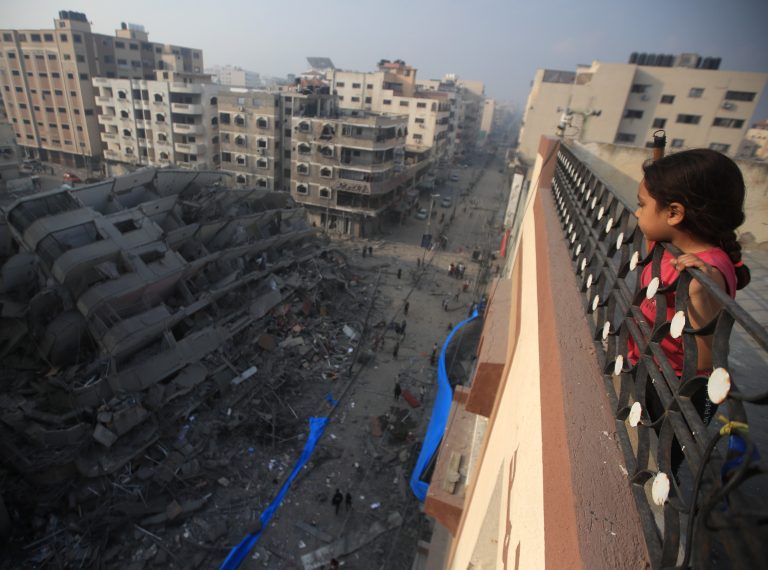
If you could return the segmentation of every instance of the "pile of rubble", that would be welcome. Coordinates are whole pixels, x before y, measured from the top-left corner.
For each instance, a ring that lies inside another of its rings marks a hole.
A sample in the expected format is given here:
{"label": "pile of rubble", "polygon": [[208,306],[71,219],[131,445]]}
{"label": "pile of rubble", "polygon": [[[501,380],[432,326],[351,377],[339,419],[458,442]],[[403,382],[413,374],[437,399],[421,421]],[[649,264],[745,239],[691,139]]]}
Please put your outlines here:
{"label": "pile of rubble", "polygon": [[254,523],[301,444],[308,416],[326,406],[323,397],[351,365],[368,300],[342,254],[322,243],[288,194],[260,190],[228,190],[221,185],[221,173],[149,169],[91,186],[27,195],[5,204],[0,237],[0,462],[0,532],[9,536],[3,564],[66,567],[167,565],[189,568],[224,557],[231,526],[249,523],[228,515],[247,503]]}

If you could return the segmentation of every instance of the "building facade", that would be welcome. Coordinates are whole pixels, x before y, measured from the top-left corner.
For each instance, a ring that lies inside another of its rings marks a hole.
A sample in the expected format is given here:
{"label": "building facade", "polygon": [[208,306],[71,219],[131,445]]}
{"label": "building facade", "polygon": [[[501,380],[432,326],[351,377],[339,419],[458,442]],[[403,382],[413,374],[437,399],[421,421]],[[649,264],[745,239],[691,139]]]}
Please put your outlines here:
{"label": "building facade", "polygon": [[522,161],[531,162],[541,136],[561,133],[566,139],[588,142],[598,142],[642,147],[648,145],[654,131],[665,129],[671,149],[706,147],[734,156],[737,152],[767,81],[768,73],[759,73],[718,70],[709,58],[702,59],[692,54],[684,54],[675,58],[671,56],[655,57],[625,64],[594,61],[591,66],[579,66],[575,72],[544,69],[537,70],[525,109],[518,150]]}
{"label": "building facade", "polygon": [[745,138],[745,150],[743,158],[760,160],[764,161],[768,160],[768,120],[763,120],[753,125],[747,131]]}
{"label": "building facade", "polygon": [[361,236],[370,235],[387,211],[407,206],[409,191],[413,184],[415,167],[405,168],[405,147],[408,118],[404,116],[389,116],[359,112],[308,116],[295,113],[292,119],[293,130],[291,160],[292,169],[291,196],[306,208],[312,224],[332,233]]}
{"label": "building facade", "polygon": [[224,86],[235,87],[241,87],[251,89],[263,88],[264,84],[259,73],[243,69],[239,67],[229,65],[221,66],[217,65],[205,70],[207,74],[212,74],[214,82]]}
{"label": "building facade", "polygon": [[203,64],[202,50],[149,42],[147,32],[140,26],[124,24],[115,36],[93,33],[85,13],[61,11],[52,29],[0,30],[0,80],[5,108],[19,145],[26,156],[81,167],[97,167],[102,155],[102,144],[92,81],[94,77],[133,79],[155,79],[155,70],[201,73]]}
{"label": "building facade", "polygon": [[100,134],[107,163],[120,163],[138,166],[177,166],[196,169],[214,168],[218,165],[219,148],[217,100],[218,87],[201,81],[207,76],[178,74],[158,71],[172,80],[112,79],[99,77],[93,80],[99,123],[103,129]]}

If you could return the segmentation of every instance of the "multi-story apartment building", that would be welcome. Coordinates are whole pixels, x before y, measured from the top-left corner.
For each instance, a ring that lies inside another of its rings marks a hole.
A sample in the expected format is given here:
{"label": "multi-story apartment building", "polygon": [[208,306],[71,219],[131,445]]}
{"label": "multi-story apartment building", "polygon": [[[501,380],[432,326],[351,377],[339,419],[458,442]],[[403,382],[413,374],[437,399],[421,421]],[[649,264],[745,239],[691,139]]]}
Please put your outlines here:
{"label": "multi-story apartment building", "polygon": [[749,159],[768,160],[768,120],[763,120],[753,125],[747,131],[744,143],[744,150],[742,158]]}
{"label": "multi-story apartment building", "polygon": [[162,71],[157,73],[170,78],[158,80],[94,78],[93,82],[98,110],[98,121],[102,128],[101,136],[105,161],[135,165],[167,166],[171,165],[189,168],[214,168],[218,165],[219,155],[217,97],[219,87],[203,81],[209,76]]}
{"label": "multi-story apartment building", "polygon": [[370,235],[376,228],[381,217],[386,211],[398,208],[407,202],[417,166],[405,167],[405,148],[408,117],[404,115],[369,114],[363,111],[328,112],[324,109],[300,113],[294,108],[291,161],[292,169],[291,196],[306,208],[312,224],[333,233],[361,236]]}
{"label": "multi-story apartment building", "polygon": [[408,126],[406,146],[415,153],[421,153],[430,148],[434,158],[450,158],[453,150],[453,142],[451,124],[456,112],[456,93],[443,91],[421,89],[417,84],[416,78],[417,70],[400,60],[393,62],[382,60],[378,66],[378,71],[370,73],[334,70],[330,71],[332,92],[338,96],[338,104],[341,109],[355,109],[387,114],[408,115]]}
{"label": "multi-story apartment building", "polygon": [[555,135],[559,131],[567,139],[645,147],[656,129],[665,129],[671,148],[709,147],[733,156],[737,151],[768,79],[768,73],[717,70],[720,61],[689,54],[678,56],[650,56],[633,54],[629,64],[594,62],[589,66],[579,66],[575,72],[544,69],[537,70],[525,110],[518,151],[524,161],[531,162],[543,134]]}
{"label": "multi-story apartment building", "polygon": [[13,127],[17,141],[26,156],[77,166],[96,166],[103,154],[92,81],[93,77],[132,79],[154,79],[156,70],[201,73],[203,65],[202,51],[182,47],[149,42],[148,35],[141,26],[123,25],[114,37],[93,32],[85,14],[61,10],[52,29],[0,30],[0,80],[6,112]]}
{"label": "multi-story apartment building", "polygon": [[218,101],[219,136],[221,155],[220,169],[233,174],[232,180],[236,186],[257,187],[267,189],[282,189],[280,177],[282,173],[280,96],[278,92],[257,91],[240,88],[221,89]]}
{"label": "multi-story apartment building", "polygon": [[480,131],[479,138],[484,142],[490,134],[492,130],[494,122],[495,106],[495,100],[486,98],[483,103],[482,113],[480,123]]}

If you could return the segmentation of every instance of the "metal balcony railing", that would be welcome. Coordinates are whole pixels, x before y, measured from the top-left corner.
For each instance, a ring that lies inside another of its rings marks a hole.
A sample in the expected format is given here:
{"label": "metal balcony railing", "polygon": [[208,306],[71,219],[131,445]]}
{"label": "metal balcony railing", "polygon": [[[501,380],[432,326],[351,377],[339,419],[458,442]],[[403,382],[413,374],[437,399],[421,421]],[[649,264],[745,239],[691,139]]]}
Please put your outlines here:
{"label": "metal balcony railing", "polygon": [[[631,208],[566,147],[560,145],[552,188],[557,210],[584,299],[584,305],[607,391],[615,412],[617,431],[626,461],[629,479],[645,534],[647,546],[654,568],[748,568],[768,559],[768,500],[764,491],[766,470],[756,451],[755,440],[765,441],[765,434],[747,431],[747,406],[751,414],[765,414],[768,389],[753,390],[728,359],[735,325],[762,356],[768,353],[768,333],[745,310],[698,270],[687,270],[668,287],[640,287],[639,272],[650,263],[653,276],[659,277],[664,246],[676,255],[673,247],[662,243],[646,253],[644,239]],[[709,325],[694,331],[685,317],[690,280],[697,279],[720,303],[723,309]],[[677,376],[659,344],[668,335],[681,335],[685,354],[681,377]],[[714,402],[722,398],[713,423],[708,430],[691,401],[707,390]],[[696,335],[712,335],[712,374],[697,371]],[[643,298],[656,299],[657,322],[647,323],[638,307]],[[676,318],[666,322],[666,293],[674,287]],[[634,365],[627,360],[628,339],[633,338],[641,356]],[[647,410],[650,400],[660,401],[662,409],[653,419]],[[674,469],[674,456],[683,454],[679,469]],[[764,381],[766,369],[757,372]],[[725,393],[715,398],[717,388]]]}

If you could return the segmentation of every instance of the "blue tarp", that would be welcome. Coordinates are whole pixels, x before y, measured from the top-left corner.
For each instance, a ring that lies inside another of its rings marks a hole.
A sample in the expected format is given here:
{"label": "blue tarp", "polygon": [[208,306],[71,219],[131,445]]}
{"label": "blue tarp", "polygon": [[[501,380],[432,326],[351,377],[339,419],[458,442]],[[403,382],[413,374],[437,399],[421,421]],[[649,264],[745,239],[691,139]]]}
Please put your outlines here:
{"label": "blue tarp", "polygon": [[451,331],[443,345],[439,356],[437,380],[438,384],[437,395],[433,406],[430,420],[420,453],[410,480],[410,486],[415,495],[422,503],[425,499],[429,485],[421,480],[422,474],[432,458],[437,451],[443,436],[447,422],[453,397],[447,374],[445,362],[446,351],[453,337],[460,328],[478,317],[478,310],[476,309],[469,318],[461,322]]}
{"label": "blue tarp", "polygon": [[289,477],[284,483],[273,501],[260,515],[261,530],[255,533],[249,534],[237,545],[232,549],[220,567],[220,570],[230,570],[238,568],[242,562],[255,545],[283,500],[296,476],[311,456],[328,423],[328,417],[311,417],[309,420],[310,432],[302,453]]}

